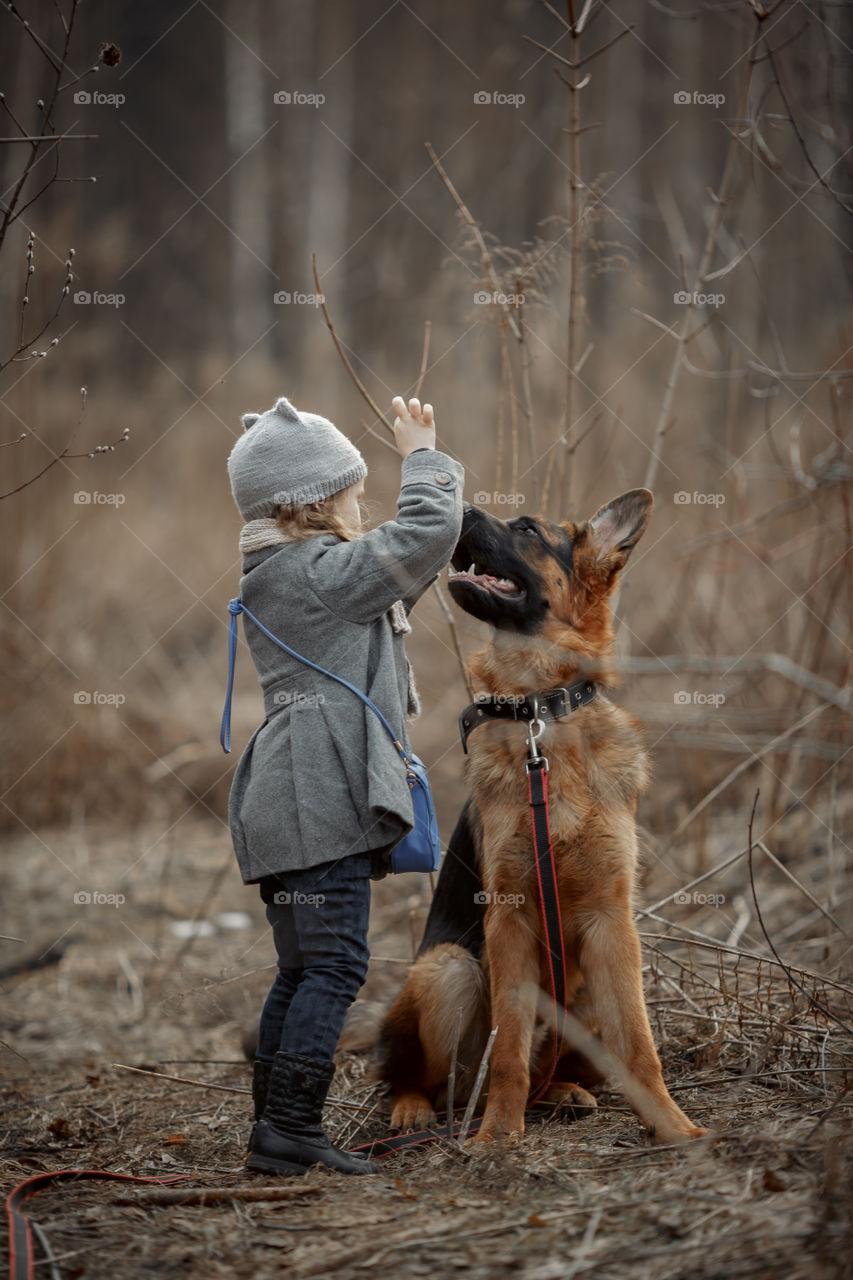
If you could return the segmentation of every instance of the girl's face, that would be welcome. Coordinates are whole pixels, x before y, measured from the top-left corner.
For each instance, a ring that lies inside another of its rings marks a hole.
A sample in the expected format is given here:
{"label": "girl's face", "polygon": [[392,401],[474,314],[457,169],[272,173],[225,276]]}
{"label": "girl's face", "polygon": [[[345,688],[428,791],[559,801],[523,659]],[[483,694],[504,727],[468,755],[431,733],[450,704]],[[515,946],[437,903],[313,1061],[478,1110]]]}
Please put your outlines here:
{"label": "girl's face", "polygon": [[343,490],[336,497],[336,508],[347,524],[352,528],[357,530],[361,528],[361,511],[358,500],[363,497],[365,488],[365,481],[363,477],[354,484]]}

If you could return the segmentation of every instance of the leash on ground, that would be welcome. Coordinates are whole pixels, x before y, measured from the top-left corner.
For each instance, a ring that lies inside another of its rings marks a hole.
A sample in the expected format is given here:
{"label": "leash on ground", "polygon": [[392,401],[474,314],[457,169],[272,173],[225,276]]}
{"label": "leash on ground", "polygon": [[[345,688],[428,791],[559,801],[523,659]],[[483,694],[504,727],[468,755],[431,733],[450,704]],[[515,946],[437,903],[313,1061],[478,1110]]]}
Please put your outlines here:
{"label": "leash on ground", "polygon": [[61,1179],[96,1179],[167,1185],[183,1180],[190,1175],[174,1175],[166,1177],[146,1176],[135,1176],[100,1170],[84,1169],[66,1169],[36,1174],[16,1186],[5,1199],[9,1233],[10,1280],[35,1280],[35,1263],[32,1225],[29,1219],[21,1210],[21,1205],[27,1200],[52,1182]]}

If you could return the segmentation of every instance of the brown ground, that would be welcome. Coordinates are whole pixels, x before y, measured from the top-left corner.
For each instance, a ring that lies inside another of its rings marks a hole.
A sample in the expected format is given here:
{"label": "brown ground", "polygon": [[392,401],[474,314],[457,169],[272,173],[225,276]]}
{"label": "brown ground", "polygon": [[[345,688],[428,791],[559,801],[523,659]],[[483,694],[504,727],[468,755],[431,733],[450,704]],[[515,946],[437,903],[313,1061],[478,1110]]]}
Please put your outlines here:
{"label": "brown ground", "polygon": [[[648,997],[667,1081],[689,1116],[715,1130],[715,1140],[678,1150],[654,1147],[616,1094],[600,1092],[598,1113],[572,1123],[557,1116],[530,1128],[521,1145],[489,1151],[440,1145],[387,1158],[378,1177],[355,1180],[318,1171],[285,1184],[296,1189],[293,1202],[231,1201],[209,1205],[144,1203],[149,1191],[106,1182],[58,1182],[28,1204],[56,1259],[54,1276],[88,1278],[322,1276],[518,1275],[526,1280],[560,1280],[592,1273],[602,1277],[853,1276],[849,1071],[853,1071],[853,1040],[829,1015],[850,1023],[849,940],[804,897],[803,892],[756,853],[754,863],[764,921],[786,963],[834,977],[838,987],[795,970],[796,988],[779,965],[746,954],[770,955],[755,917],[745,859],[699,888],[726,896],[725,906],[668,904],[659,915],[732,946],[731,952],[680,942],[674,925],[645,920]],[[43,954],[60,937],[67,947],[59,963],[4,979],[3,1065],[6,1081],[0,1160],[5,1190],[41,1170],[95,1168],[141,1175],[189,1174],[189,1187],[280,1188],[286,1181],[246,1174],[242,1159],[250,1123],[250,1067],[240,1058],[240,1031],[257,1014],[271,976],[271,944],[257,893],[241,886],[221,826],[184,821],[164,840],[141,829],[124,839],[65,829],[27,836],[10,845],[4,900],[19,904],[3,930],[26,940],[0,943],[0,966]],[[425,915],[430,886],[408,876],[375,885],[366,1001],[381,1001],[397,990]],[[380,1093],[364,1082],[364,1058],[342,1058],[326,1126],[345,1145],[384,1133]],[[823,858],[792,837],[788,865],[820,903],[830,900]],[[187,942],[172,935],[171,924],[198,911],[213,924],[213,934]],[[223,1086],[225,1091],[132,1074],[116,1062]],[[124,905],[73,904],[75,890],[125,894]],[[648,905],[678,886],[658,870],[642,892]],[[745,844],[739,820],[727,841],[720,835],[711,865]],[[224,911],[247,911],[251,927],[230,930],[215,918]]]}

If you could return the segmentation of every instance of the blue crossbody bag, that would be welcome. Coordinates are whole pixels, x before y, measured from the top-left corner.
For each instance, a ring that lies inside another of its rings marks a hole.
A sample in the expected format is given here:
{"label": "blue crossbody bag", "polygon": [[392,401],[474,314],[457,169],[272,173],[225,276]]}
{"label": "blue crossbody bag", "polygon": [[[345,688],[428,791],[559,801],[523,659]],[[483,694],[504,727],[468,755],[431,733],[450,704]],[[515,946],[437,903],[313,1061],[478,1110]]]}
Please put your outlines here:
{"label": "blue crossbody bag", "polygon": [[351,690],[375,713],[389,735],[405,766],[408,785],[411,791],[414,813],[413,830],[395,846],[391,853],[391,872],[434,872],[439,868],[440,844],[436,817],[425,765],[415,753],[407,753],[385,717],[372,701],[351,683],[305,658],[278,639],[237,598],[230,601],[228,607],[230,616],[228,684],[220,731],[220,743],[225,754],[230,752],[230,717],[237,644],[237,616],[243,612],[274,643],[288,654]]}

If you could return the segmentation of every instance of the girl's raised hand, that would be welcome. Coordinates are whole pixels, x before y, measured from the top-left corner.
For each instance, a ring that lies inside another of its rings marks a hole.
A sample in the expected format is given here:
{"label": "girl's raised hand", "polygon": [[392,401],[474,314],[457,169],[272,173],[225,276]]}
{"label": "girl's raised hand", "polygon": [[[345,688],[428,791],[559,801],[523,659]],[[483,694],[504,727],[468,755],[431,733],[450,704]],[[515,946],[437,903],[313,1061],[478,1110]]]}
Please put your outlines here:
{"label": "girl's raised hand", "polygon": [[425,403],[422,408],[418,398],[410,398],[408,410],[402,396],[398,395],[392,399],[392,406],[397,415],[393,426],[397,448],[403,459],[416,449],[425,447],[435,449],[435,428],[433,406]]}

